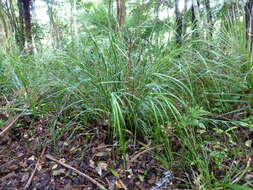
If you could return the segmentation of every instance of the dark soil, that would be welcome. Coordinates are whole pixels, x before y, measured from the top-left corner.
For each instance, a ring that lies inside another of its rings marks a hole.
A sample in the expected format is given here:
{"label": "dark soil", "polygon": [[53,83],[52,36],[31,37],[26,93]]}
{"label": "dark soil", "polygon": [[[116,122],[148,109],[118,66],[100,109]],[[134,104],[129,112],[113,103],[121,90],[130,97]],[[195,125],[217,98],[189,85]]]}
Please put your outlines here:
{"label": "dark soil", "polygon": [[[97,187],[83,177],[75,173],[71,170],[55,162],[45,158],[45,154],[50,154],[55,158],[73,167],[94,179],[103,185],[108,189],[151,189],[159,179],[161,179],[166,171],[158,161],[154,159],[154,152],[162,147],[152,147],[149,152],[145,142],[128,143],[128,148],[126,156],[126,160],[124,160],[117,145],[106,144],[107,133],[102,127],[89,127],[91,130],[76,130],[73,134],[73,130],[69,130],[59,139],[52,141],[53,137],[53,133],[49,129],[50,118],[44,117],[34,119],[27,116],[19,119],[17,123],[5,136],[5,138],[1,138],[0,155],[0,189],[5,190],[24,189],[39,158],[39,165],[33,178],[31,183],[27,189],[34,190],[80,190],[97,189]],[[56,128],[63,128],[65,124],[57,121]],[[45,153],[41,156],[42,149],[45,149]],[[6,120],[8,116],[0,116]],[[70,128],[76,128],[74,123]]]}

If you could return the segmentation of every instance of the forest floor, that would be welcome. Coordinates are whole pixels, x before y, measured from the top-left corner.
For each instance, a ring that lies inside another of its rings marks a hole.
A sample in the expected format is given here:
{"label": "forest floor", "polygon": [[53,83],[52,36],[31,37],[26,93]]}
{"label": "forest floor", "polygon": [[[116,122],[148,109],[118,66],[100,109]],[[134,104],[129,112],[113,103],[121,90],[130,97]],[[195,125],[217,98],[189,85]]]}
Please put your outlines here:
{"label": "forest floor", "polygon": [[[151,147],[145,142],[139,142],[134,146],[128,145],[128,149],[126,155],[126,161],[119,157],[117,145],[106,144],[107,139],[107,135],[103,125],[96,127],[90,128],[91,130],[85,133],[77,131],[73,134],[66,134],[53,146],[48,146],[47,138],[49,118],[45,116],[37,119],[36,122],[31,123],[32,119],[27,116],[17,118],[16,127],[12,128],[1,138],[0,159],[0,190],[22,189],[51,190],[68,190],[97,189],[97,187],[89,180],[73,171],[73,170],[67,167],[71,166],[87,175],[108,189],[142,189],[140,190],[155,188],[155,183],[164,178],[165,170],[158,161],[153,158],[152,153],[155,149],[159,149],[162,147]],[[171,180],[170,171],[167,171],[167,185],[171,185]],[[58,160],[58,163],[47,158],[50,156]],[[57,127],[63,127],[64,123],[57,122]],[[8,119],[2,113],[1,119]],[[63,166],[65,162],[68,166]],[[74,138],[68,138],[74,135]],[[35,172],[33,177],[32,172]]]}
{"label": "forest floor", "polygon": [[[157,161],[154,157],[154,153],[161,150],[161,146],[152,146],[147,142],[137,141],[134,147],[134,143],[128,143],[128,148],[126,152],[126,160],[124,161],[120,155],[117,144],[113,145],[108,142],[107,137],[106,126],[101,124],[95,127],[89,126],[89,131],[85,130],[77,131],[73,123],[73,130],[68,130],[72,133],[67,133],[60,138],[55,144],[48,141],[49,138],[48,125],[51,119],[47,116],[42,116],[38,118],[33,118],[29,116],[22,116],[17,119],[15,126],[8,131],[0,141],[0,189],[3,190],[29,189],[34,190],[77,190],[100,189],[93,183],[98,183],[108,189],[137,189],[141,190],[150,189],[156,190],[161,189],[157,187],[168,187],[162,189],[178,189],[178,187],[187,187],[187,183],[191,180],[190,174],[185,174],[182,169],[175,167],[181,163],[175,164],[173,174],[162,167],[162,164]],[[241,164],[242,169],[249,168],[253,168],[253,157],[249,155],[247,159],[238,160]],[[55,125],[60,128],[66,124],[59,122]],[[0,114],[2,120],[7,120],[7,116]],[[78,172],[88,175],[92,180],[86,178]],[[9,122],[15,120],[15,116],[8,120]],[[252,178],[251,173],[246,176]],[[227,166],[233,163],[228,161]],[[73,168],[79,170],[74,172]]]}
{"label": "forest floor", "polygon": [[[32,190],[88,190],[99,189],[98,186],[104,187],[109,190],[120,189],[138,190],[181,189],[190,189],[191,184],[197,183],[195,175],[194,167],[190,167],[186,170],[182,166],[182,156],[175,160],[170,171],[155,157],[164,148],[161,146],[155,146],[144,138],[139,138],[135,142],[133,137],[129,137],[125,158],[124,160],[118,144],[109,142],[107,131],[107,125],[102,122],[85,126],[81,128],[74,122],[69,125],[64,121],[58,120],[55,124],[56,131],[59,132],[67,126],[69,130],[63,130],[64,132],[59,139],[55,138],[49,126],[54,122],[53,118],[47,115],[18,114],[13,111],[7,111],[0,114],[0,121],[4,121],[4,127],[11,127],[3,134],[4,128],[0,134],[0,190],[19,190],[23,189]],[[210,168],[216,177],[220,179],[224,178],[228,169],[236,162],[238,171],[246,171],[234,176],[233,183],[245,184],[247,180],[252,181],[253,156],[251,151],[252,143],[248,150],[246,146],[244,153],[233,158],[227,157],[224,161],[222,166],[218,169],[214,166]],[[243,143],[250,139],[253,134],[249,129],[240,129],[237,134]],[[179,155],[182,153],[179,141],[176,136],[170,136],[170,140],[174,152]],[[228,139],[221,139],[219,136],[221,142],[228,142]],[[233,148],[236,152],[236,146],[240,147],[239,143]],[[2,108],[7,105],[1,105]]]}

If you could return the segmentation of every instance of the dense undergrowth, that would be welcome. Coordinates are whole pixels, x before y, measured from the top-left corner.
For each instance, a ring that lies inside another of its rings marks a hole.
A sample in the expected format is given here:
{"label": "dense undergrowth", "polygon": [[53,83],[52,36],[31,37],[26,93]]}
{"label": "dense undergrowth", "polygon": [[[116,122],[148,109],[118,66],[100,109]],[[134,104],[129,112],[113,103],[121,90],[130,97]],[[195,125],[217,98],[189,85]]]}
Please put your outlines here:
{"label": "dense undergrowth", "polygon": [[[0,109],[7,110],[22,111],[26,105],[25,113],[32,116],[48,115],[52,120],[49,126],[48,135],[52,144],[68,131],[72,121],[78,122],[77,129],[84,125],[94,126],[104,124],[107,128],[108,138],[111,143],[118,141],[123,158],[130,142],[140,140],[150,142],[154,145],[162,145],[164,151],[153,154],[165,168],[184,171],[191,174],[192,178],[185,184],[196,189],[216,189],[224,187],[231,183],[252,185],[252,181],[246,181],[245,176],[249,169],[245,167],[248,159],[252,154],[252,85],[252,63],[241,28],[242,22],[227,30],[223,30],[212,40],[194,40],[186,39],[181,46],[177,46],[173,43],[161,42],[150,39],[142,39],[138,36],[132,35],[131,43],[117,34],[110,31],[104,35],[108,38],[101,38],[89,35],[79,36],[75,44],[66,44],[58,50],[44,49],[33,55],[28,55],[13,47],[2,48],[0,54],[0,86],[1,98],[6,98],[13,103],[7,108]],[[65,127],[60,128],[56,127],[56,121],[64,121]],[[236,189],[236,185],[229,187]]]}

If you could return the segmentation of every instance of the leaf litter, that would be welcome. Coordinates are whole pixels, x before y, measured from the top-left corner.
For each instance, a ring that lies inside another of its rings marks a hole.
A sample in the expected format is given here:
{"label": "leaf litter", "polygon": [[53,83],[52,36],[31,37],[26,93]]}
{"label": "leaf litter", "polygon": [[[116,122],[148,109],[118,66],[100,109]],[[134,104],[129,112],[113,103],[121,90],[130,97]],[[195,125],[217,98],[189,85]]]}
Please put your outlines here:
{"label": "leaf litter", "polygon": [[[90,126],[87,130],[71,132],[76,126],[75,122],[60,138],[55,141],[51,140],[49,129],[49,125],[52,120],[49,116],[43,115],[35,117],[31,116],[19,116],[13,123],[20,127],[10,128],[8,134],[0,139],[0,190],[24,189],[33,190],[88,190],[96,189],[99,187],[79,174],[85,174],[105,188],[110,190],[125,189],[133,190],[137,189],[142,190],[178,189],[176,188],[187,189],[188,184],[196,182],[199,176],[193,169],[186,172],[179,167],[181,158],[174,162],[170,171],[162,166],[161,162],[154,158],[156,150],[160,150],[162,146],[151,146],[148,141],[136,143],[129,141],[126,154],[127,162],[127,167],[124,163],[117,144],[112,145],[107,138],[107,133],[103,125],[98,125]],[[249,181],[253,180],[252,176],[250,172],[253,167],[252,156],[245,161],[240,158],[236,160],[228,159],[224,162],[224,166],[229,166],[235,162],[243,172],[234,176],[234,183],[242,181],[244,177]],[[172,136],[171,142],[175,152],[181,152],[177,137]],[[0,119],[4,121],[10,121],[10,113],[0,113]],[[246,136],[245,140],[241,141],[249,148],[252,146],[251,139]],[[211,168],[220,179],[224,177],[222,171]],[[58,121],[56,126],[60,129],[64,127],[64,122]],[[54,155],[50,159],[46,159],[46,155]],[[45,149],[45,153],[41,156],[43,149]]]}
{"label": "leaf litter", "polygon": [[[54,158],[58,158],[59,162],[70,166],[93,179],[107,189],[151,189],[162,176],[165,170],[158,161],[154,159],[152,152],[153,148],[148,149],[143,151],[142,145],[133,146],[129,145],[127,154],[130,158],[128,168],[125,168],[122,157],[117,151],[117,147],[110,144],[106,144],[106,135],[105,130],[101,130],[97,127],[101,138],[91,137],[87,138],[85,134],[84,135],[76,134],[76,138],[69,140],[67,132],[55,145],[47,140],[48,129],[46,127],[50,119],[42,116],[40,119],[36,119],[37,124],[33,122],[33,127],[31,130],[26,121],[22,116],[17,122],[21,127],[15,128],[15,132],[19,133],[19,138],[12,138],[2,144],[0,151],[0,190],[24,189],[37,190],[59,190],[72,189],[76,190],[89,189],[97,189],[97,186],[93,183],[69,168],[67,168],[62,165],[51,160],[45,159],[45,155],[54,155]],[[40,155],[44,147],[46,150],[42,157]]]}

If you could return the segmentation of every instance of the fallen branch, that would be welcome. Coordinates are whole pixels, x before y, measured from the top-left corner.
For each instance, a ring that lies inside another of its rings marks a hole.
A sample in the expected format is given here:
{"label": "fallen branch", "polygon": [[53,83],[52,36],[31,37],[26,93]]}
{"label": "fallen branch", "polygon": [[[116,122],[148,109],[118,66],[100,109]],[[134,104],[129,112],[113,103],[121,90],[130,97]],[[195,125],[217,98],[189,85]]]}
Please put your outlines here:
{"label": "fallen branch", "polygon": [[0,133],[0,137],[1,136],[11,128],[17,121],[23,113],[20,114],[13,117],[7,121],[7,124],[4,128]]}
{"label": "fallen branch", "polygon": [[71,166],[56,159],[50,155],[48,154],[45,155],[46,158],[55,162],[69,169],[70,169],[76,173],[82,176],[94,184],[99,188],[103,190],[106,190],[106,188],[100,183],[94,179],[78,170],[75,168]]}
{"label": "fallen branch", "polygon": [[27,189],[31,184],[33,178],[38,168],[40,163],[39,164],[40,160],[44,154],[46,149],[47,148],[44,148],[41,153],[39,158],[38,159],[34,169],[29,178],[24,188],[25,189]]}

